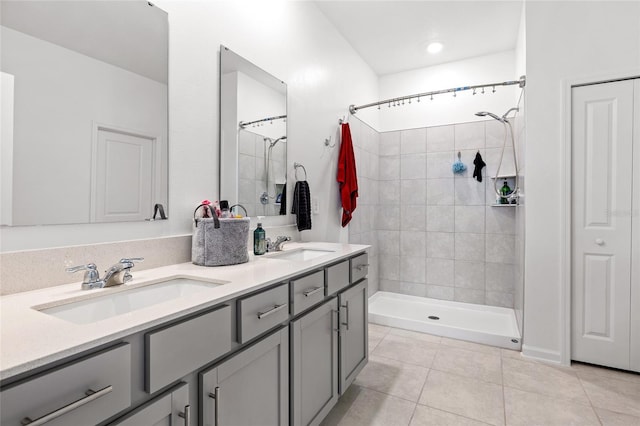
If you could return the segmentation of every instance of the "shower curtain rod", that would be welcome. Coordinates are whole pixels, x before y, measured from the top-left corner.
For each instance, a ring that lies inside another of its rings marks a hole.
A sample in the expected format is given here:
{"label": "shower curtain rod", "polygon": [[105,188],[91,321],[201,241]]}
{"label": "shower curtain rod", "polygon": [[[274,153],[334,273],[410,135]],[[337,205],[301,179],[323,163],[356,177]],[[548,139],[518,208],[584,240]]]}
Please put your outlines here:
{"label": "shower curtain rod", "polygon": [[411,95],[393,98],[358,106],[352,105],[349,106],[349,110],[351,114],[356,114],[357,111],[361,109],[387,104],[389,105],[398,103],[413,99],[418,97],[418,102],[421,97],[432,97],[436,95],[448,93],[454,93],[454,97],[458,91],[474,90],[474,94],[477,89],[483,89],[482,93],[484,93],[484,88],[492,87],[495,93],[495,86],[502,86],[519,85],[522,89],[526,83],[526,76],[522,76],[517,80],[494,83],[459,87],[434,91]]}
{"label": "shower curtain rod", "polygon": [[239,121],[239,126],[242,130],[243,129],[247,126],[254,124],[262,123],[263,122],[276,120],[281,119],[286,119],[287,115],[281,115],[279,116],[269,117],[261,119],[248,122]]}

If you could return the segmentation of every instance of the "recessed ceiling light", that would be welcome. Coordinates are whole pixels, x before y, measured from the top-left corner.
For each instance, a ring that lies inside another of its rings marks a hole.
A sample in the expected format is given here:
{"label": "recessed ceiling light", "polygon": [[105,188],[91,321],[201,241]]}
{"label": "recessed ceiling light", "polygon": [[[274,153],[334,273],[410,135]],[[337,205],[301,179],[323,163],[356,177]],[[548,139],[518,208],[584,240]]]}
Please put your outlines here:
{"label": "recessed ceiling light", "polygon": [[431,42],[427,47],[427,51],[432,54],[434,54],[438,53],[442,50],[443,46],[441,43],[437,42]]}

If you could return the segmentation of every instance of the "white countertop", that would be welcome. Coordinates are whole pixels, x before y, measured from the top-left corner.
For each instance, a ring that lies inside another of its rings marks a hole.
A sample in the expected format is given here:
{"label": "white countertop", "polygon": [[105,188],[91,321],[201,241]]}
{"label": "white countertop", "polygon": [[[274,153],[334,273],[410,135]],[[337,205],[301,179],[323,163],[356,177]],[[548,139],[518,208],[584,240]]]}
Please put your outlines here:
{"label": "white countertop", "polygon": [[[33,369],[171,320],[203,309],[331,263],[341,258],[365,251],[369,246],[363,245],[328,243],[290,243],[285,246],[285,251],[301,248],[313,248],[334,251],[308,261],[295,261],[251,255],[249,263],[220,267],[205,267],[186,263],[139,271],[132,269],[133,280],[121,286],[90,290],[81,290],[80,282],[0,297],[0,381]],[[58,302],[121,291],[149,283],[178,277],[229,282],[194,294],[165,302],[89,324],[75,324],[35,310],[33,306],[54,305]]]}

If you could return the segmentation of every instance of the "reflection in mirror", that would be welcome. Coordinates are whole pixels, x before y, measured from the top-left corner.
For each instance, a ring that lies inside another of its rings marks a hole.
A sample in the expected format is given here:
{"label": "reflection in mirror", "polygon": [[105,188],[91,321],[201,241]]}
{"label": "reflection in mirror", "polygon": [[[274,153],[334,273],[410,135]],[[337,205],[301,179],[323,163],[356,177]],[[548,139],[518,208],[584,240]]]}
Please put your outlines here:
{"label": "reflection in mirror", "polygon": [[231,205],[239,203],[246,208],[249,216],[286,215],[286,200],[283,196],[286,192],[287,149],[286,104],[286,84],[225,47],[221,45],[221,59],[220,92],[221,96],[220,123],[221,157],[220,198],[228,200]]}
{"label": "reflection in mirror", "polygon": [[0,224],[11,226],[133,221],[147,220],[152,217],[155,205],[161,204],[167,212],[168,50],[168,22],[166,13],[146,1],[4,1],[0,2],[2,135],[0,142],[2,157],[2,186]]}

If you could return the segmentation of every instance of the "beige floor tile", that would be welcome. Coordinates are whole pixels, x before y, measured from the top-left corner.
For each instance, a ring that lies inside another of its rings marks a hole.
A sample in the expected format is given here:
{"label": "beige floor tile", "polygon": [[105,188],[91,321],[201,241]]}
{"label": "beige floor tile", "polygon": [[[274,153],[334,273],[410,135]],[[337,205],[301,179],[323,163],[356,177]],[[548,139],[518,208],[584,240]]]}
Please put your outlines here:
{"label": "beige floor tile", "polygon": [[500,348],[491,346],[484,345],[476,343],[442,337],[440,342],[444,345],[470,350],[478,352],[486,353],[500,356]]}
{"label": "beige floor tile", "polygon": [[502,384],[501,359],[498,351],[498,355],[461,349],[449,346],[441,346],[432,365],[433,369],[457,374],[493,383]]}
{"label": "beige floor tile", "polygon": [[617,413],[603,409],[597,408],[595,410],[600,419],[601,423],[605,426],[640,426],[640,417],[631,416],[624,414]]}
{"label": "beige floor tile", "polygon": [[369,353],[371,353],[377,346],[387,334],[391,329],[391,328],[375,324],[369,323],[368,326],[368,345]]}
{"label": "beige floor tile", "polygon": [[376,347],[371,355],[381,356],[404,362],[413,364],[428,368],[430,367],[439,348],[439,344],[421,341],[408,337],[404,337],[389,333],[383,339]]}
{"label": "beige floor tile", "polygon": [[403,399],[388,395],[372,390],[363,388],[359,393],[351,405],[347,413],[336,423],[323,422],[323,426],[405,426],[409,424],[413,412],[416,404]]}
{"label": "beige floor tile", "polygon": [[503,358],[502,362],[503,374],[503,381],[504,385],[526,391],[562,398],[575,403],[589,405],[589,400],[583,389],[582,384],[573,370],[569,368],[540,363],[529,362],[508,358]]}
{"label": "beige floor tile", "polygon": [[588,377],[579,377],[586,392],[594,407],[602,408],[616,412],[627,414],[640,417],[640,383],[629,382],[601,376],[593,375]]}
{"label": "beige floor tile", "polygon": [[558,400],[557,398],[511,388],[505,386],[504,391],[506,420],[508,426],[527,425],[564,426],[574,425],[578,426],[599,425],[599,421],[592,407]]}
{"label": "beige floor tile", "polygon": [[355,380],[355,384],[364,387],[395,396],[415,402],[417,402],[419,396],[427,377],[428,369],[420,366],[405,363],[392,359],[376,356],[370,356],[368,363]]}
{"label": "beige floor tile", "polygon": [[447,412],[426,406],[418,405],[413,415],[410,426],[482,426],[488,424],[482,422]]}
{"label": "beige floor tile", "polygon": [[527,359],[523,357],[521,352],[519,351],[507,349],[502,348],[500,351],[501,351],[501,355],[503,358],[507,358],[518,359],[526,360]]}
{"label": "beige floor tile", "polygon": [[495,425],[504,425],[503,389],[500,385],[489,383],[475,379],[439,371],[431,370],[419,400],[420,404],[425,405]]}
{"label": "beige floor tile", "polygon": [[572,362],[571,368],[575,370],[579,377],[583,377],[598,376],[633,382],[640,383],[640,373],[619,370],[587,364],[575,362]]}
{"label": "beige floor tile", "polygon": [[347,414],[349,410],[363,389],[359,386],[352,384],[339,399],[336,404],[321,423],[320,426],[331,426],[338,425]]}
{"label": "beige floor tile", "polygon": [[439,336],[413,331],[395,328],[391,328],[389,333],[394,335],[412,338],[421,341],[433,343],[441,343],[441,337]]}
{"label": "beige floor tile", "polygon": [[369,335],[374,335],[383,337],[393,328],[385,326],[384,326],[377,324],[372,323],[368,323],[368,329]]}

